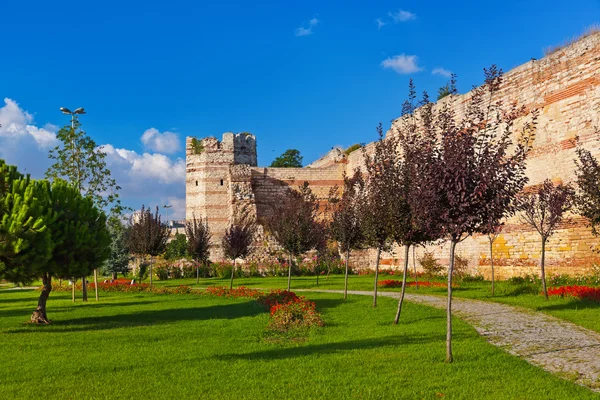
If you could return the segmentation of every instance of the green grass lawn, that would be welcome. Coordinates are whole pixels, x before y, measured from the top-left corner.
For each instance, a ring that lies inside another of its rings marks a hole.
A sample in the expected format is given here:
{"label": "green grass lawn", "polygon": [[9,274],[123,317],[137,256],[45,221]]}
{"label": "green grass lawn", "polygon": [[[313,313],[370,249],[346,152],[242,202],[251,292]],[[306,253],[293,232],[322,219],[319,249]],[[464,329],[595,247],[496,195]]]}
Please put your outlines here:
{"label": "green grass lawn", "polygon": [[[13,291],[0,290],[0,396],[4,399],[40,398],[73,399],[98,398],[250,398],[302,398],[472,399],[583,399],[600,397],[587,389],[556,377],[489,344],[472,328],[458,319],[455,323],[455,364],[444,364],[445,319],[443,311],[408,303],[399,326],[391,326],[396,304],[393,299],[381,298],[377,309],[370,307],[371,299],[365,296],[351,296],[346,303],[336,294],[308,294],[323,314],[327,326],[313,330],[306,343],[287,345],[267,343],[261,337],[269,317],[253,300],[237,300],[199,295],[169,295],[102,293],[101,302],[71,303],[69,293],[52,293],[48,305],[48,314],[54,323],[48,327],[24,324],[36,304],[38,292],[29,290]],[[296,279],[296,287],[301,286],[302,279]]]}
{"label": "green grass lawn", "polygon": [[[542,312],[566,320],[595,331],[600,332],[600,303],[570,298],[551,297],[547,302],[540,293],[542,288],[534,285],[515,285],[505,281],[496,282],[496,295],[491,297],[491,282],[485,281],[483,282],[458,282],[458,287],[454,289],[453,293],[455,297],[498,302]],[[292,288],[301,289],[344,289],[344,277],[340,275],[332,275],[327,278],[321,277],[317,286],[315,277],[292,277]],[[235,280],[235,286],[241,286],[265,288],[287,288],[287,278],[281,277],[271,278],[240,278]],[[373,290],[374,276],[364,275],[350,275],[349,280],[349,290]],[[416,289],[409,286],[406,292],[447,296],[447,288],[433,287]],[[208,278],[200,280],[199,287],[216,286],[229,286],[229,279]],[[182,284],[196,285],[196,279],[178,279],[180,280],[154,281],[158,285],[176,286]],[[382,275],[379,280],[390,279],[401,280],[401,276],[394,276]],[[401,289],[383,289],[378,290],[393,291],[398,291]]]}

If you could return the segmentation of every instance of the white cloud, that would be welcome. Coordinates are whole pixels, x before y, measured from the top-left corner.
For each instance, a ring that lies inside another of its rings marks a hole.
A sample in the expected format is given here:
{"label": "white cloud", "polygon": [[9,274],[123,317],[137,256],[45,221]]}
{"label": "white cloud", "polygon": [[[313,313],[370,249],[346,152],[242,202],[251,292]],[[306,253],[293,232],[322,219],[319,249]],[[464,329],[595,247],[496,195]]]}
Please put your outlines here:
{"label": "white cloud", "polygon": [[311,19],[310,19],[307,24],[306,26],[302,26],[296,29],[295,34],[295,36],[299,36],[297,37],[312,35],[313,33],[313,28],[317,26],[320,22],[320,20],[315,17]]}
{"label": "white cloud", "polygon": [[38,148],[46,150],[55,146],[57,142],[56,133],[57,127],[49,124],[42,128],[33,125],[34,118],[31,114],[19,107],[17,102],[9,98],[4,98],[5,105],[0,108],[0,138],[14,141],[28,136],[33,138]]}
{"label": "white cloud", "polygon": [[383,68],[389,68],[395,71],[400,74],[407,74],[417,72],[424,69],[418,66],[418,57],[415,55],[409,55],[401,54],[385,59],[381,64]]}
{"label": "white cloud", "polygon": [[[124,204],[138,209],[142,204],[151,205],[162,205],[167,201],[174,206],[169,213],[171,219],[171,211],[174,218],[183,219],[185,214],[185,160],[181,158],[174,159],[164,154],[145,152],[140,154],[132,150],[117,148],[111,144],[100,146],[107,155],[105,159],[113,177],[122,188],[119,193]],[[58,143],[55,133],[59,128],[49,123],[41,127],[35,125],[32,114],[20,108],[17,102],[7,98],[0,110],[0,158],[12,165],[17,165],[20,172],[29,173],[35,179],[43,178],[45,172],[52,163],[48,158],[48,150]],[[162,149],[166,152],[175,150],[179,144],[178,137],[170,132],[161,133],[156,130],[149,129],[144,134],[149,147]]]}
{"label": "white cloud", "polygon": [[395,23],[404,22],[416,19],[416,15],[415,14],[408,11],[403,10],[399,10],[395,12],[388,12],[388,16],[392,18]]}
{"label": "white cloud", "polygon": [[378,30],[379,30],[384,26],[387,24],[380,18],[376,18],[378,19],[375,19],[375,22],[377,26]]}
{"label": "white cloud", "polygon": [[432,72],[433,75],[439,75],[445,77],[451,77],[452,73],[452,72],[440,67],[433,69]]}
{"label": "white cloud", "polygon": [[167,131],[160,133],[156,128],[150,128],[143,133],[141,140],[145,147],[147,149],[158,152],[170,154],[177,152],[180,148],[180,143],[178,135],[175,133]]}

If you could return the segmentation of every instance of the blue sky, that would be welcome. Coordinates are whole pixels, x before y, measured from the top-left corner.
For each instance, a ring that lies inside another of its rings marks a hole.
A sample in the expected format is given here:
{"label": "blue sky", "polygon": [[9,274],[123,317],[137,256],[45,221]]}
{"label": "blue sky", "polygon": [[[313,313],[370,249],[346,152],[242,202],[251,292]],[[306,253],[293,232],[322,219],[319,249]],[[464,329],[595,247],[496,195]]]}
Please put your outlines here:
{"label": "blue sky", "polygon": [[267,165],[287,148],[299,148],[307,164],[337,145],[345,146],[376,139],[375,127],[380,121],[386,126],[399,114],[409,78],[413,77],[418,88],[435,96],[438,88],[447,82],[447,71],[457,73],[461,93],[482,81],[481,69],[495,62],[506,71],[544,53],[543,49],[581,33],[588,26],[600,22],[600,0],[551,1],[505,1],[500,3],[423,1],[334,2],[302,1],[141,2],[108,0],[84,2],[12,1],[1,4],[3,35],[0,76],[0,156],[39,177],[49,163],[44,159],[57,127],[69,122],[58,107],[85,107],[88,113],[80,119],[85,130],[100,144],[108,145],[110,165],[123,188],[123,196],[129,205],[173,203],[176,217],[183,216],[184,186],[184,136],[219,136],[225,131],[248,131],[257,135],[260,165]]}

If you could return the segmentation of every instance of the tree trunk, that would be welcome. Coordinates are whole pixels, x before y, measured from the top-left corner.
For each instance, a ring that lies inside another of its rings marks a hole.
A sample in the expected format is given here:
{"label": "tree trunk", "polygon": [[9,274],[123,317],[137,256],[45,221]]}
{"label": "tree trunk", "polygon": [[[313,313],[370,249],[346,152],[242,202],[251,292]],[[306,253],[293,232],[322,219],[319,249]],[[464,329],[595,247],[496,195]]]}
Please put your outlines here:
{"label": "tree trunk", "polygon": [[452,278],[454,266],[454,259],[455,249],[457,242],[454,240],[452,240],[450,246],[450,263],[448,271],[448,284],[447,292],[448,290],[447,307],[447,325],[446,348],[447,353],[446,356],[446,363],[453,363],[452,346],[452,282]]}
{"label": "tree trunk", "polygon": [[320,269],[316,266],[315,265],[316,277],[316,284],[318,287],[319,283],[319,279]]}
{"label": "tree trunk", "polygon": [[198,261],[196,261],[196,265],[197,275],[196,273],[197,277],[197,281],[196,283],[198,286],[199,282],[199,265],[200,265]]}
{"label": "tree trunk", "polygon": [[412,250],[413,262],[413,266],[415,277],[415,286],[418,291],[419,288],[418,278],[416,264],[415,250],[415,246],[413,243]]}
{"label": "tree trunk", "polygon": [[235,259],[233,259],[232,271],[231,275],[230,284],[230,290],[232,290],[233,286],[234,275],[235,271]]}
{"label": "tree trunk", "polygon": [[394,320],[394,324],[398,324],[401,313],[405,293],[407,276],[407,272],[409,263],[409,253],[410,245],[405,245],[405,261],[404,265],[402,285],[401,294],[398,304],[397,312]]}
{"label": "tree trunk", "polygon": [[153,257],[151,257],[150,260],[150,288],[154,287],[153,286]]}
{"label": "tree trunk", "polygon": [[117,277],[117,272],[113,272],[112,274],[112,278],[113,280],[117,280],[118,276]]}
{"label": "tree trunk", "polygon": [[495,294],[495,273],[494,268],[493,249],[493,239],[490,238],[490,255],[491,269],[491,273],[492,279],[491,277],[492,289],[492,296],[496,295]]}
{"label": "tree trunk", "polygon": [[544,296],[547,301],[549,299],[548,294],[546,282],[545,271],[545,250],[546,240],[548,239],[542,238],[542,244],[541,261],[540,266],[541,264],[541,277]]}
{"label": "tree trunk", "polygon": [[44,273],[42,276],[43,287],[39,297],[38,304],[36,309],[33,313],[31,317],[31,322],[41,324],[49,324],[50,322],[47,317],[46,310],[46,303],[52,289],[51,281],[51,277],[48,273]]}
{"label": "tree trunk", "polygon": [[86,276],[82,276],[82,296],[83,302],[87,302],[88,301],[87,284]]}
{"label": "tree trunk", "polygon": [[377,301],[378,277],[378,273],[380,258],[381,251],[381,247],[380,245],[377,249],[376,264],[375,273],[374,286],[373,307],[377,307]]}
{"label": "tree trunk", "polygon": [[72,288],[72,302],[75,302],[75,285],[76,281],[74,277],[72,279],[71,277],[72,286],[71,284]]}
{"label": "tree trunk", "polygon": [[290,252],[289,257],[288,276],[287,291],[290,291],[291,285],[291,280],[292,262],[292,255]]}
{"label": "tree trunk", "polygon": [[350,249],[347,249],[346,253],[345,268],[345,277],[344,296],[344,300],[348,299],[347,298],[348,285],[349,259],[350,253]]}
{"label": "tree trunk", "polygon": [[95,291],[95,295],[96,301],[99,301],[98,284],[97,273],[97,269],[94,269],[94,279]]}

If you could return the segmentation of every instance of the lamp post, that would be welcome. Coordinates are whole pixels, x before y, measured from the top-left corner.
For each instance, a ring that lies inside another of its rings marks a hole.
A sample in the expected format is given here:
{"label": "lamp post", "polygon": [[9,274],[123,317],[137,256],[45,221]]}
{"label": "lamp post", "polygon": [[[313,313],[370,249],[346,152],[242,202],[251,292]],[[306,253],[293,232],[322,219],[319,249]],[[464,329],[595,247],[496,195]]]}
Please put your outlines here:
{"label": "lamp post", "polygon": [[74,144],[75,136],[75,128],[74,124],[76,119],[76,115],[81,115],[86,113],[83,107],[78,108],[73,111],[61,106],[60,111],[64,114],[71,115],[71,119],[72,135],[71,145],[73,149],[73,160],[74,168],[77,172],[77,177],[76,186],[79,191],[81,191],[80,176],[80,172],[75,159],[75,142]]}
{"label": "lamp post", "polygon": [[[72,111],[62,106],[59,110],[64,114],[71,116],[71,120],[72,136],[71,143],[73,155],[73,165],[77,175],[75,184],[78,191],[81,192],[81,174],[75,155],[76,151],[75,146],[75,121],[77,115],[81,115],[86,113],[83,107],[78,108]],[[82,287],[83,301],[87,301],[87,293],[86,278],[85,275],[82,279]],[[97,302],[99,299],[98,290],[97,273],[97,269],[94,269],[95,296]],[[72,301],[75,302],[75,279],[73,279],[72,292]]]}

